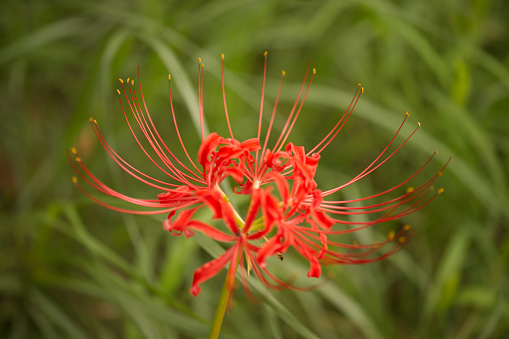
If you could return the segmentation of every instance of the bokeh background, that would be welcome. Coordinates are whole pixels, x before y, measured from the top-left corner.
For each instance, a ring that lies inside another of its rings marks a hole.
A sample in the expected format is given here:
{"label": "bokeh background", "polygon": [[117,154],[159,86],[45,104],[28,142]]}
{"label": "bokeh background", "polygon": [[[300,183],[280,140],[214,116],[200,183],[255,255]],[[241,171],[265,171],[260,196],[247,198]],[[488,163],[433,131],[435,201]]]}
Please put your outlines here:
{"label": "bokeh background", "polygon": [[[139,168],[152,174],[151,163],[139,152],[122,116],[116,92],[119,77],[136,79],[139,65],[148,107],[169,144],[176,145],[168,98],[167,73],[172,73],[175,107],[185,142],[192,154],[196,154],[200,139],[194,122],[197,112],[197,57],[205,63],[205,112],[208,129],[226,134],[220,84],[220,54],[225,53],[227,96],[234,131],[240,140],[254,136],[260,95],[264,51],[270,51],[266,98],[273,104],[282,68],[287,72],[275,129],[280,128],[292,105],[310,57],[318,71],[291,140],[308,147],[319,141],[348,105],[359,82],[366,90],[349,122],[331,148],[323,154],[317,180],[322,187],[335,187],[360,172],[390,139],[408,109],[411,117],[401,136],[408,135],[419,120],[423,126],[396,158],[343,193],[346,199],[386,190],[417,168],[436,150],[440,152],[422,178],[432,176],[452,156],[452,160],[438,183],[446,192],[424,209],[402,221],[413,224],[413,239],[403,251],[383,262],[360,266],[327,267],[325,273],[334,272],[335,278],[314,292],[268,291],[249,278],[261,302],[252,304],[240,287],[235,293],[232,312],[225,317],[222,338],[505,338],[509,332],[508,230],[509,110],[509,5],[505,0],[355,1],[159,1],[3,1],[0,16],[0,206],[0,337],[6,338],[206,338],[226,272],[206,282],[198,298],[188,294],[194,269],[221,252],[221,246],[198,235],[194,238],[174,237],[161,228],[162,217],[123,215],[92,203],[70,181],[74,174],[65,154],[74,145],[88,166],[105,182],[130,195],[151,198],[157,195],[120,172],[98,143],[87,120],[93,115],[110,144]],[[287,256],[281,269],[305,275],[308,266],[296,257]],[[390,228],[376,227],[360,235],[364,239],[384,238]]]}

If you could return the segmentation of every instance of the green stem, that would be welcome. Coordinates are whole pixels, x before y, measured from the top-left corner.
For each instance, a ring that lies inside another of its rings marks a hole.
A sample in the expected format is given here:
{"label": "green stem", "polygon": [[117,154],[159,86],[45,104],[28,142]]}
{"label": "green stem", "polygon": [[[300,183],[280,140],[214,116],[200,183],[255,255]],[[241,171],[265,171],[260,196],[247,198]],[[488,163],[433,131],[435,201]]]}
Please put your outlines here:
{"label": "green stem", "polygon": [[[226,276],[225,280],[219,300],[215,315],[212,324],[211,331],[209,335],[209,339],[218,339],[219,335],[230,295],[232,292],[232,286],[230,286],[229,279],[231,273],[234,277],[235,276],[239,261],[238,259],[236,263],[231,263]],[[240,254],[239,257],[240,260]]]}

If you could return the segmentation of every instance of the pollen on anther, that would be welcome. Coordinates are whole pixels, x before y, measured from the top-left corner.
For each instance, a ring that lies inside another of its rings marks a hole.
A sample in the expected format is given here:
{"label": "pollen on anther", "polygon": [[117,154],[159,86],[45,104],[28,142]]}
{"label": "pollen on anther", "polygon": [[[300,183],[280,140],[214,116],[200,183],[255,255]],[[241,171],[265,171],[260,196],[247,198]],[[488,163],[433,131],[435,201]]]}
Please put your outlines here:
{"label": "pollen on anther", "polygon": [[95,121],[92,117],[91,118],[90,116],[89,121],[91,123]]}
{"label": "pollen on anther", "polygon": [[395,234],[395,232],[396,231],[392,230],[388,233],[387,240],[390,241],[394,240]]}
{"label": "pollen on anther", "polygon": [[129,79],[128,77],[126,82],[129,83],[130,77]]}
{"label": "pollen on anther", "polygon": [[286,73],[283,69],[282,71],[282,75],[283,77],[287,74]]}
{"label": "pollen on anther", "polygon": [[78,181],[77,177],[75,175],[74,177],[73,175],[72,180],[73,183],[77,183]]}
{"label": "pollen on anther", "polygon": [[313,68],[313,73],[315,76],[316,72],[316,68]]}
{"label": "pollen on anther", "polygon": [[365,88],[361,87],[361,94],[364,93],[364,89]]}
{"label": "pollen on anther", "polygon": [[117,89],[118,94],[120,95],[121,93],[119,89]]}
{"label": "pollen on anther", "polygon": [[444,192],[444,188],[439,188],[441,189],[438,189],[437,193],[440,194]]}
{"label": "pollen on anther", "polygon": [[228,203],[230,202],[230,198],[226,195],[224,195],[223,198],[224,201]]}
{"label": "pollen on anther", "polygon": [[401,243],[405,243],[406,241],[406,237],[402,236],[400,238],[399,236],[398,242]]}
{"label": "pollen on anther", "polygon": [[436,149],[434,152],[435,155],[439,153],[438,152]]}
{"label": "pollen on anther", "polygon": [[421,125],[421,123],[419,122],[417,122],[418,127],[422,126]]}
{"label": "pollen on anther", "polygon": [[264,54],[265,57],[268,53],[268,51],[265,51]]}
{"label": "pollen on anther", "polygon": [[75,156],[77,153],[77,151],[75,147],[71,147],[71,151]]}
{"label": "pollen on anther", "polygon": [[122,83],[124,82],[123,79],[119,78],[120,83],[124,84]]}
{"label": "pollen on anther", "polygon": [[198,63],[201,64],[201,58],[198,58]]}
{"label": "pollen on anther", "polygon": [[224,60],[224,54],[221,54],[221,59]]}
{"label": "pollen on anther", "polygon": [[76,156],[75,158],[75,162],[76,161],[80,163],[82,162],[82,159],[78,156]]}
{"label": "pollen on anther", "polygon": [[171,80],[171,76],[172,75],[168,74],[168,80]]}
{"label": "pollen on anther", "polygon": [[409,115],[408,111],[405,111],[405,114],[408,118],[409,116]]}
{"label": "pollen on anther", "polygon": [[134,85],[134,80],[131,80],[131,85]]}
{"label": "pollen on anther", "polygon": [[406,223],[403,227],[404,232],[405,231],[409,231],[411,229],[411,225],[407,224]]}
{"label": "pollen on anther", "polygon": [[201,66],[204,70],[204,64],[202,63],[200,63]]}
{"label": "pollen on anther", "polygon": [[411,186],[406,189],[406,193],[410,193],[414,191],[414,187]]}

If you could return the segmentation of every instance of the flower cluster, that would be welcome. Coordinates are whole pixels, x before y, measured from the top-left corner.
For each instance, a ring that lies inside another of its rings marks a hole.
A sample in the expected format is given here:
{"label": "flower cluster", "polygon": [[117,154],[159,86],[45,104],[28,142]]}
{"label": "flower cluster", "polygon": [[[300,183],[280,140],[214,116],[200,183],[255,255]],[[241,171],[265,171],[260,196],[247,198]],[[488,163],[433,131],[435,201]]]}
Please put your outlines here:
{"label": "flower cluster", "polygon": [[[433,185],[444,169],[417,187],[406,187],[430,162],[436,152],[414,173],[395,186],[377,194],[353,200],[332,200],[332,195],[370,174],[394,156],[416,131],[419,126],[399,144],[393,145],[408,116],[406,111],[402,122],[392,138],[375,159],[355,177],[339,186],[323,191],[318,188],[315,177],[322,151],[332,142],[349,118],[363,92],[360,84],[348,108],[322,140],[310,150],[286,141],[300,113],[316,71],[308,67],[298,95],[275,144],[268,148],[284,76],[283,71],[273,110],[265,133],[261,134],[262,128],[267,62],[267,52],[265,55],[261,102],[257,137],[242,142],[234,138],[227,109],[224,82],[224,56],[222,56],[222,86],[226,119],[230,134],[227,138],[214,133],[205,136],[203,126],[203,65],[199,59],[198,83],[202,141],[196,163],[189,154],[181,138],[172,102],[171,77],[168,77],[171,110],[176,133],[187,160],[179,159],[164,142],[150,116],[139,80],[139,93],[134,86],[134,81],[120,79],[122,91],[118,90],[122,112],[136,142],[153,164],[169,178],[166,182],[146,174],[132,166],[113,150],[102,135],[95,120],[89,119],[93,129],[104,149],[123,170],[141,182],[161,192],[155,199],[140,199],[127,196],[107,186],[91,173],[72,147],[75,162],[71,162],[75,170],[86,183],[102,193],[145,208],[139,209],[127,209],[108,204],[85,190],[74,176],[73,181],[77,187],[93,200],[104,206],[117,211],[138,214],[169,214],[162,227],[175,235],[193,236],[194,232],[200,232],[228,246],[224,253],[196,270],[190,292],[196,296],[200,291],[200,285],[228,266],[239,266],[245,288],[249,292],[247,280],[249,273],[253,271],[264,284],[273,288],[296,287],[269,271],[267,261],[271,256],[283,260],[284,253],[292,248],[310,263],[308,277],[320,277],[323,264],[360,264],[380,260],[396,252],[407,242],[410,226],[406,225],[398,231],[391,231],[384,241],[371,244],[343,243],[335,241],[335,235],[347,234],[406,216],[423,207],[444,190],[433,190]],[[236,183],[235,194],[250,195],[250,205],[244,217],[235,209],[221,187],[221,183],[228,177]],[[223,228],[195,219],[196,210],[205,207],[212,211],[214,219],[222,220]],[[229,289],[233,286],[236,270],[230,269],[227,278]],[[364,215],[363,222],[351,216]],[[380,197],[392,196],[379,203]]]}

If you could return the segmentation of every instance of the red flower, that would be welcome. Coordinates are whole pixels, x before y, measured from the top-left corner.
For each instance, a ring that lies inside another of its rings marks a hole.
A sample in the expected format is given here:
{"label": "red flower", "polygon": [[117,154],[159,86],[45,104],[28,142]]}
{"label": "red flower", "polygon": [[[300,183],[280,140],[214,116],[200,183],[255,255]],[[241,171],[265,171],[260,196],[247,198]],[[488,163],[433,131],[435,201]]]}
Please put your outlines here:
{"label": "red flower", "polygon": [[[367,176],[394,156],[416,131],[418,127],[393,151],[388,153],[407,118],[408,112],[392,138],[372,163],[356,176],[342,185],[322,191],[318,189],[315,177],[321,153],[332,141],[347,122],[363,91],[359,84],[350,105],[337,123],[320,142],[308,152],[301,146],[286,141],[300,113],[315,72],[309,65],[296,100],[281,133],[272,147],[268,146],[283,80],[283,73],[268,127],[262,141],[262,123],[267,61],[266,52],[257,137],[241,142],[235,139],[229,120],[222,71],[223,99],[230,138],[224,138],[215,133],[205,136],[203,126],[203,65],[199,59],[199,101],[202,141],[198,154],[199,168],[188,154],[181,137],[174,114],[170,85],[169,95],[175,129],[189,165],[178,159],[162,139],[153,122],[147,108],[140,83],[139,88],[140,100],[134,86],[134,81],[127,81],[127,90],[121,79],[122,91],[118,91],[121,107],[134,139],[153,164],[172,181],[166,182],[145,174],[125,161],[111,148],[102,135],[95,120],[89,119],[99,140],[112,159],[124,170],[138,180],[162,192],[154,199],[137,199],[122,194],[105,185],[90,172],[72,148],[77,164],[71,162],[74,168],[85,182],[102,193],[145,208],[140,210],[123,208],[105,203],[88,192],[73,178],[75,185],[92,199],[105,207],[122,212],[140,214],[169,213],[162,226],[176,236],[182,234],[189,238],[197,230],[214,239],[231,245],[221,256],[205,264],[195,271],[191,292],[195,296],[201,290],[200,285],[228,265],[240,266],[245,288],[249,292],[247,277],[251,269],[264,284],[273,288],[294,287],[291,283],[280,279],[268,270],[266,262],[271,255],[283,259],[282,254],[292,248],[310,263],[309,277],[321,277],[321,264],[358,264],[380,260],[396,252],[406,243],[409,226],[405,226],[398,232],[391,231],[384,241],[372,244],[341,243],[336,241],[335,237],[401,218],[422,208],[444,190],[432,191],[432,185],[443,171],[416,187],[397,194],[428,165],[436,152],[413,174],[395,186],[377,194],[353,200],[332,200],[331,195]],[[251,195],[251,202],[244,220],[233,207],[219,184],[229,176],[238,183],[234,193]],[[224,220],[224,230],[193,218],[196,210],[205,206],[213,212],[213,218]],[[121,92],[144,138],[149,143],[151,150],[144,148],[125,111]],[[374,215],[367,221],[360,222],[348,217],[357,215]],[[229,270],[228,285],[232,289],[236,270]],[[369,203],[393,193],[397,196],[381,202]],[[361,207],[350,205],[360,202],[368,203]]]}

